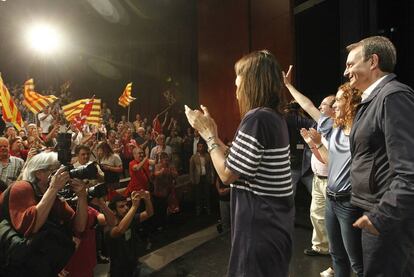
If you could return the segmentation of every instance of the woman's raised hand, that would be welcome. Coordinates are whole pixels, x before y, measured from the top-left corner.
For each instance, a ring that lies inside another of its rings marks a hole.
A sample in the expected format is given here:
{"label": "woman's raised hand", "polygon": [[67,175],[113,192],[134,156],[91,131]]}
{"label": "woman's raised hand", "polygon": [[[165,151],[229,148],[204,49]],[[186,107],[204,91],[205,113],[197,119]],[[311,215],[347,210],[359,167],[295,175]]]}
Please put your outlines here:
{"label": "woman's raised hand", "polygon": [[291,85],[291,81],[292,75],[291,77],[293,65],[289,65],[289,68],[287,73],[286,74],[283,70],[282,73],[283,79],[285,86],[287,86]]}

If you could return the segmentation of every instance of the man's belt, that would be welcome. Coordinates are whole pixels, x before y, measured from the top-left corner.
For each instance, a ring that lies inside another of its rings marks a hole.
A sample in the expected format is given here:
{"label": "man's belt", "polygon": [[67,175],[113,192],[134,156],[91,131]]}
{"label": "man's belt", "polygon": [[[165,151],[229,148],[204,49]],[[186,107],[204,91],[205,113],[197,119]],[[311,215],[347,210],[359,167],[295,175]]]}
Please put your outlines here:
{"label": "man's belt", "polygon": [[340,201],[345,201],[350,200],[351,196],[350,192],[333,192],[328,189],[327,188],[326,194],[329,199],[333,201],[339,202]]}

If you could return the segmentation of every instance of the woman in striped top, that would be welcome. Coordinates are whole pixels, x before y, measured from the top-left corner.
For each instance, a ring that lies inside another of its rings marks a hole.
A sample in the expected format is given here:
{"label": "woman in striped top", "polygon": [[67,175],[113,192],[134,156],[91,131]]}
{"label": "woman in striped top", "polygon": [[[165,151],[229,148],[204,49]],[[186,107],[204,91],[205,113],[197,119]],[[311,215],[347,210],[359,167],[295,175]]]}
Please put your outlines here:
{"label": "woman in striped top", "polygon": [[192,110],[185,105],[186,114],[190,123],[206,141],[215,168],[221,180],[231,187],[232,239],[232,247],[229,264],[229,276],[288,276],[288,269],[292,251],[292,241],[294,210],[294,205],[289,162],[289,141],[286,123],[279,109],[281,96],[282,78],[281,70],[274,56],[269,52],[265,50],[251,53],[241,58],[235,65],[236,77],[236,94],[242,119],[229,150],[218,137],[216,124],[210,115],[206,107],[201,106],[202,111],[198,110]]}

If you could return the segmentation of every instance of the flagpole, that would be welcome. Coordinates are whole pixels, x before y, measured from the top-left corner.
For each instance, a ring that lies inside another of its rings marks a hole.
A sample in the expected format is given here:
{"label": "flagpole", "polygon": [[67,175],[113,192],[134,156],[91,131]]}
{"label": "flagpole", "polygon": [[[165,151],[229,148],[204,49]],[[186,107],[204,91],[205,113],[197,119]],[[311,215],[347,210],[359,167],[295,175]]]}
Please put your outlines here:
{"label": "flagpole", "polygon": [[171,108],[173,104],[170,105],[158,114],[158,116],[160,116],[166,112]]}
{"label": "flagpole", "polygon": [[128,111],[127,118],[127,122],[130,122],[129,117],[130,119],[130,106],[132,105],[128,105]]}

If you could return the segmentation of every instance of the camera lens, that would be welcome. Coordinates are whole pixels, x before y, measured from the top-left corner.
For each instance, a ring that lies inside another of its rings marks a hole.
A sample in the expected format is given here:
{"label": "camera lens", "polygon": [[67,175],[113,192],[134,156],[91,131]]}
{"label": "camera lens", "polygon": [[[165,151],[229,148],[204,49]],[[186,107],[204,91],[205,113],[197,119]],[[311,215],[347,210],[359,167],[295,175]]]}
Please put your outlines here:
{"label": "camera lens", "polygon": [[97,174],[98,172],[96,163],[92,162],[92,163],[69,170],[69,172],[70,178],[87,179],[96,179]]}

